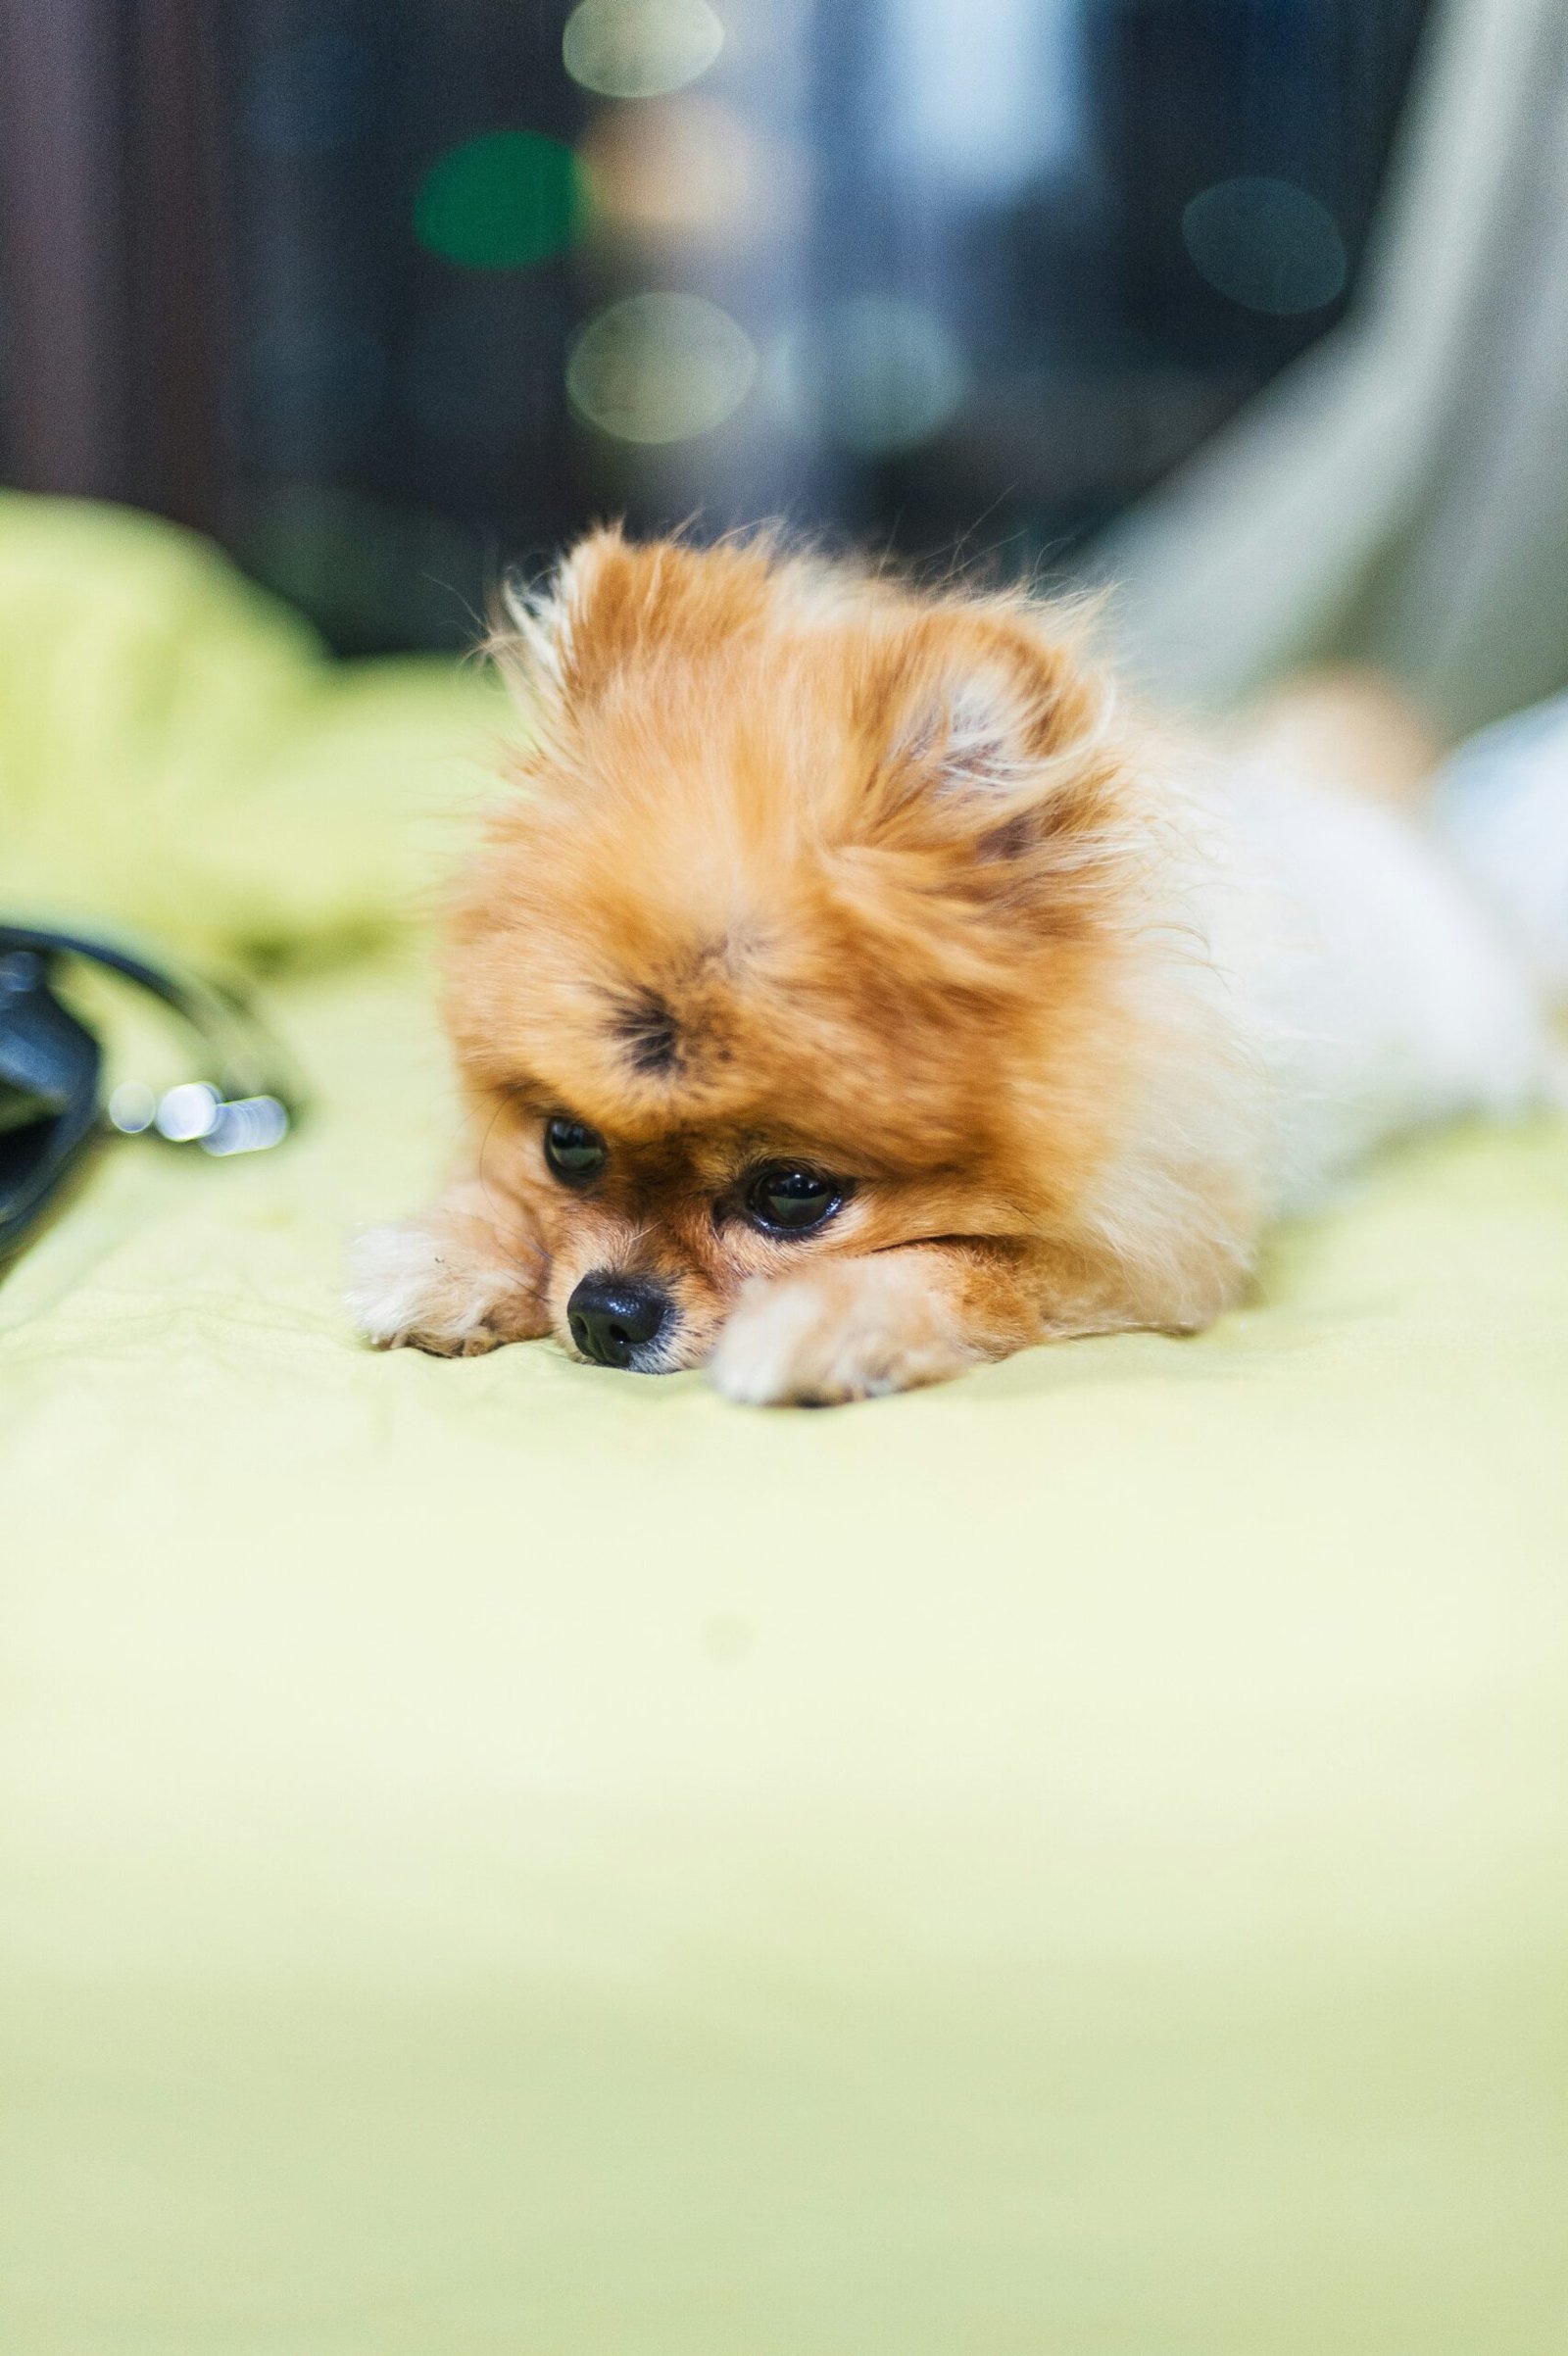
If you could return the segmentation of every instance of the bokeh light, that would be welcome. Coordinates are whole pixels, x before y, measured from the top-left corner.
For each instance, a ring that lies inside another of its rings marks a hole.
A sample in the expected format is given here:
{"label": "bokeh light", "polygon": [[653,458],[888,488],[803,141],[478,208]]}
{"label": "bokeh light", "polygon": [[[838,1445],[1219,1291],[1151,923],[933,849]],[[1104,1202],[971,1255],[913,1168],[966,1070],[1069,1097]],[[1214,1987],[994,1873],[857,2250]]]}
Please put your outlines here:
{"label": "bokeh light", "polygon": [[797,428],[866,456],[893,455],[929,439],[957,410],[967,388],[966,363],[949,331],[933,311],[900,296],[868,294],[853,298],[792,331],[782,342],[770,372],[775,397]]}
{"label": "bokeh light", "polygon": [[1207,187],[1187,205],[1182,218],[1182,240],[1195,267],[1209,284],[1236,304],[1261,314],[1284,317],[1321,308],[1344,291],[1348,266],[1345,243],[1335,218],[1320,201],[1292,181],[1247,175]]}
{"label": "bokeh light", "polygon": [[440,156],[425,172],[416,197],[415,225],[419,244],[442,258],[469,270],[525,269],[566,249],[576,232],[582,210],[579,171],[573,151],[559,140],[528,131],[497,131],[476,136]]}
{"label": "bokeh light", "polygon": [[591,192],[595,221],[619,235],[657,241],[699,238],[708,244],[741,245],[762,229],[776,238],[797,212],[803,176],[798,160],[777,141],[766,139],[735,110],[708,97],[686,96],[602,112],[590,128],[579,151]]}
{"label": "bokeh light", "polygon": [[628,100],[659,95],[683,87],[709,69],[724,44],[724,25],[706,0],[582,0],[565,24],[562,53],[568,74],[582,86],[606,96]]}
{"label": "bokeh light", "polygon": [[695,438],[721,423],[744,400],[756,372],[756,350],[736,320],[710,302],[690,294],[648,292],[611,304],[586,325],[572,348],[566,370],[567,392],[578,414],[602,432],[628,443],[654,445]]}

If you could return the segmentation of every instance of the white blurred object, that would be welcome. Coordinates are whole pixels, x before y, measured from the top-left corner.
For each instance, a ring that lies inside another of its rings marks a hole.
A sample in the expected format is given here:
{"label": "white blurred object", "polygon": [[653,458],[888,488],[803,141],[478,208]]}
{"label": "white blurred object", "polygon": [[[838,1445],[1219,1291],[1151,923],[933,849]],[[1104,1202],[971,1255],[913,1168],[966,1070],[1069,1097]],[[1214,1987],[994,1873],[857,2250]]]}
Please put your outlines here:
{"label": "white blurred object", "polygon": [[265,1095],[228,1101],[220,1105],[212,1129],[200,1140],[204,1152],[216,1157],[269,1151],[283,1141],[291,1126],[288,1110],[276,1097]]}
{"label": "white blurred object", "polygon": [[123,1135],[141,1135],[154,1125],[157,1109],[157,1100],[151,1089],[141,1082],[127,1081],[118,1085],[110,1095],[106,1108],[111,1125]]}
{"label": "white blurred object", "polygon": [[959,9],[943,0],[907,0],[886,11],[882,25],[892,102],[886,111],[896,156],[916,174],[942,178],[970,192],[996,193],[1065,161],[1081,142],[1084,122],[1077,67],[1081,0],[969,0]]}
{"label": "white blurred object", "polygon": [[168,1090],[160,1100],[153,1121],[159,1134],[172,1143],[188,1143],[205,1139],[214,1131],[220,1113],[222,1102],[220,1092],[209,1083],[194,1081],[179,1084]]}
{"label": "white blurred object", "polygon": [[1372,251],[1348,319],[1097,547],[1093,571],[1123,585],[1118,603],[1123,659],[1145,685],[1168,699],[1222,708],[1300,663],[1347,658],[1383,666],[1402,681],[1451,740],[1568,685],[1568,8],[1562,0],[1440,0],[1407,111]]}
{"label": "white blurred object", "polygon": [[1504,918],[1516,946],[1548,995],[1568,1006],[1568,695],[1489,729],[1466,745],[1449,761],[1439,778],[1434,810],[1442,828],[1461,859]]}
{"label": "white blurred object", "polygon": [[682,87],[706,72],[724,45],[724,25],[705,0],[583,0],[566,21],[563,38],[563,58],[567,72],[582,87],[618,99],[644,99]]}

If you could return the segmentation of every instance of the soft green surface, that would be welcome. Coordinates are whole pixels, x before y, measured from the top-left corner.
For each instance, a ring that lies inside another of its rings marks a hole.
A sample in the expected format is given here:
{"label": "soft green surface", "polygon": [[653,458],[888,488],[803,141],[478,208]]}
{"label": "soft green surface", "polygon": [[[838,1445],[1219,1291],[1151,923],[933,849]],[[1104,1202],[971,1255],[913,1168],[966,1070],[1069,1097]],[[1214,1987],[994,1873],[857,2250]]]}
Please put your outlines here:
{"label": "soft green surface", "polygon": [[[1568,1137],[1460,1138],[1395,1157],[1336,1215],[1283,1242],[1264,1304],[1196,1344],[1136,1337],[1035,1352],[945,1391],[828,1415],[746,1414],[702,1386],[571,1368],[546,1344],[452,1364],[358,1350],[333,1299],[343,1229],[416,1202],[441,1161],[444,1111],[425,981],[411,960],[325,964],[338,874],[369,932],[414,855],[397,816],[431,747],[470,731],[474,693],[402,673],[311,689],[319,792],[289,807],[317,843],[316,967],[278,990],[322,1109],[286,1153],[223,1167],[126,1146],[0,1289],[0,1868],[5,2042],[0,2347],[34,2356],[1548,2356],[1568,2303]],[[237,939],[267,940],[298,898],[279,850],[255,865],[166,833],[164,852],[220,877]],[[301,658],[237,620],[214,675],[255,663],[244,740],[275,742],[267,685]],[[6,667],[0,739],[24,727],[37,779],[43,638],[35,664]],[[117,876],[59,816],[39,892]],[[64,519],[112,570],[137,527]],[[223,801],[227,755],[187,772],[184,808]],[[129,726],[104,748],[101,790],[136,776]],[[190,674],[167,653],[166,716]]]}

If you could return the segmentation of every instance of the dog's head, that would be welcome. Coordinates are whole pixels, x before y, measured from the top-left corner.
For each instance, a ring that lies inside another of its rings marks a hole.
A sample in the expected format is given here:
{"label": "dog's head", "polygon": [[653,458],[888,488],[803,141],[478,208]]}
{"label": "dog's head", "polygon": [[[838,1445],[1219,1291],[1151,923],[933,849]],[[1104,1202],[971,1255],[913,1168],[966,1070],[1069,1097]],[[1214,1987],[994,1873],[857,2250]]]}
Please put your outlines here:
{"label": "dog's head", "polygon": [[461,887],[451,924],[445,1006],[487,1185],[521,1204],[552,1261],[547,1300],[557,1334],[586,1356],[653,1371],[699,1362],[746,1280],[795,1270],[808,1254],[873,1252],[919,1238],[1070,1233],[1119,1116],[1131,1021],[1124,989],[1128,875],[1137,856],[1129,775],[1071,617],[1004,597],[919,597],[755,543],[701,551],[600,534],[579,547],[542,599],[518,604],[497,642],[528,721],[509,793]]}

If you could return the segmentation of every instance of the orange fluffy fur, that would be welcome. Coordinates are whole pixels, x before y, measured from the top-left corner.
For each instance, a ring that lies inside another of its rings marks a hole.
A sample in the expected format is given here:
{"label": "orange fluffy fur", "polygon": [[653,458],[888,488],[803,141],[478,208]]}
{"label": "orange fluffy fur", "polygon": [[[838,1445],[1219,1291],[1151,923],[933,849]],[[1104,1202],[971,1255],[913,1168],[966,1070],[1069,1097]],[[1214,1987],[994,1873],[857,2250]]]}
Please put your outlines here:
{"label": "orange fluffy fur", "polygon": [[[545,598],[516,611],[496,645],[527,714],[509,788],[453,902],[444,1006],[470,1122],[454,1188],[426,1218],[370,1239],[357,1288],[363,1324],[375,1340],[463,1352],[553,1331],[571,1350],[566,1301],[594,1270],[652,1278],[673,1305],[649,1368],[710,1364],[719,1387],[738,1399],[831,1401],[934,1381],[1044,1338],[1132,1327],[1199,1328],[1236,1298],[1248,1275],[1261,1211],[1236,1052],[1174,881],[1187,854],[1179,793],[1085,651],[1080,615],[1008,595],[922,595],[754,542],[706,551],[599,533],[574,552]],[[844,1205],[815,1232],[792,1238],[762,1232],[743,1214],[748,1174],[765,1161],[798,1162],[846,1182]],[[603,1172],[584,1190],[561,1184],[542,1152],[552,1116],[589,1123],[608,1149]]]}

